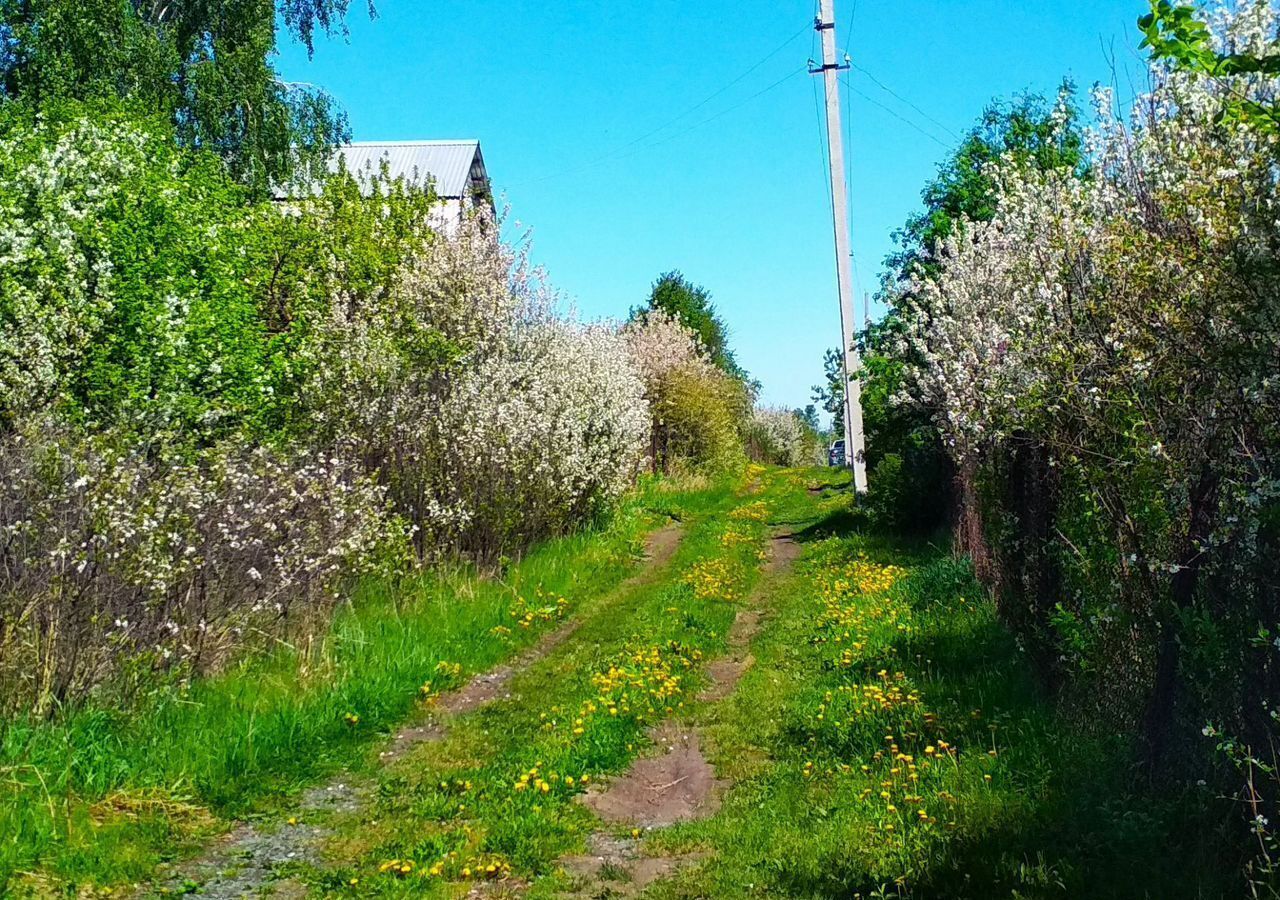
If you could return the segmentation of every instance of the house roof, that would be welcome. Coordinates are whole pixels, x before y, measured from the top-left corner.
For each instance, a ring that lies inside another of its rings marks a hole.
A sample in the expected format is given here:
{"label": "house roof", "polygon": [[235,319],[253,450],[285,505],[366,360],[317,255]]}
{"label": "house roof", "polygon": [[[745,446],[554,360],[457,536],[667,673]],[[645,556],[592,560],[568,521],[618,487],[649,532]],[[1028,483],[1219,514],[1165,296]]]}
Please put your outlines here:
{"label": "house roof", "polygon": [[390,177],[402,177],[411,182],[420,182],[429,176],[434,182],[437,195],[444,198],[455,198],[464,196],[473,168],[478,165],[480,173],[485,171],[478,140],[434,140],[423,141],[356,142],[339,148],[338,152],[344,160],[348,171],[357,176],[364,171],[377,171],[385,158]]}

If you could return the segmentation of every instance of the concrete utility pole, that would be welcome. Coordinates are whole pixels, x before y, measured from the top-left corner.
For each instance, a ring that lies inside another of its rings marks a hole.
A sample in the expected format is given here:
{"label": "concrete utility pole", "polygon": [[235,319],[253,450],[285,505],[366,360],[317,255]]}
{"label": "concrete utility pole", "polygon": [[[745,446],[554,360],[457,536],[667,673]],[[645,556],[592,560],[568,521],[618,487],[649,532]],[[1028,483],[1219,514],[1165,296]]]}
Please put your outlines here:
{"label": "concrete utility pole", "polygon": [[855,321],[847,190],[842,139],[838,70],[848,67],[837,64],[834,6],[834,0],[820,0],[820,14],[814,26],[822,37],[822,67],[811,70],[811,74],[823,73],[825,84],[826,110],[834,232],[841,317],[841,344],[843,352],[845,391],[844,419],[846,464],[852,467],[856,492],[860,494],[867,490],[864,437],[860,382],[849,376],[861,368],[860,358],[853,340]]}

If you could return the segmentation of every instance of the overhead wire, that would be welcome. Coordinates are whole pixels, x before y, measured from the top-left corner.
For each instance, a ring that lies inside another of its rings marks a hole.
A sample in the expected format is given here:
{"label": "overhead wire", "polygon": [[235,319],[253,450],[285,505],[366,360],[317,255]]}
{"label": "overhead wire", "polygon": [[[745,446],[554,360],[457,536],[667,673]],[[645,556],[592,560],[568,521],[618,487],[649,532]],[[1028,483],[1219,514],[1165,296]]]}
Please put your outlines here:
{"label": "overhead wire", "polygon": [[715,121],[733,112],[778,87],[782,84],[807,70],[807,66],[801,66],[771,84],[734,105],[681,131],[646,145],[642,149],[646,149],[659,146],[670,141],[674,140]]}
{"label": "overhead wire", "polygon": [[911,101],[895,91],[865,68],[850,60],[850,66],[867,77],[879,88],[910,108],[927,121],[957,139],[961,137],[955,131],[935,118]]}
{"label": "overhead wire", "polygon": [[[810,26],[806,25],[787,39],[766,55],[730,81],[697,103],[629,142],[570,169],[528,181],[523,183],[532,184],[565,176],[589,169],[614,159],[621,159],[633,154],[625,152],[648,140],[705,106],[738,84],[776,56],[799,37]],[[739,104],[680,133],[684,134],[738,108],[772,89],[787,78],[783,78]],[[664,143],[665,139],[644,146],[649,147]]]}
{"label": "overhead wire", "polygon": [[[886,84],[872,72],[855,61],[849,47],[853,32],[853,26],[858,8],[858,0],[853,0],[845,35],[845,61],[851,70],[855,70],[864,75],[879,88],[912,110],[929,123],[956,139],[960,140],[960,135],[916,104]],[[886,106],[871,99],[864,93],[854,88],[850,77],[846,74],[845,81],[848,91],[856,93],[884,109],[917,130],[927,134],[917,125]],[[938,141],[935,135],[927,135],[933,140]]]}
{"label": "overhead wire", "polygon": [[[852,99],[847,89],[845,95],[845,136],[846,183],[849,187],[850,197],[850,205],[852,205],[852,190],[854,166],[853,157]],[[856,305],[864,289],[861,278],[856,255],[853,249],[852,232],[853,215],[850,215],[850,248],[849,253],[852,266],[855,285],[855,295],[854,299]],[[846,89],[850,87],[847,69],[844,74],[844,78]],[[858,317],[855,310],[855,324]]]}
{"label": "overhead wire", "polygon": [[821,179],[824,186],[829,206],[834,202],[829,174],[829,164],[827,148],[828,143],[826,132],[825,122],[817,79],[812,79],[819,151],[819,157],[821,168]]}
{"label": "overhead wire", "polygon": [[848,52],[847,47],[847,42],[850,38],[858,9],[858,4],[857,0],[853,0],[847,25],[844,33],[846,37],[846,53]]}
{"label": "overhead wire", "polygon": [[[828,206],[832,206],[834,202],[829,174],[828,145],[826,130],[826,122],[822,107],[818,79],[810,78],[813,88],[821,173],[821,179],[828,201]],[[811,40],[810,65],[815,64],[815,59],[818,55],[818,31],[815,27]],[[814,22],[818,22],[820,18],[818,0],[814,0],[813,6]]]}
{"label": "overhead wire", "polygon": [[890,107],[874,98],[850,84],[849,87],[851,92],[856,94],[868,102],[878,107],[904,123],[948,151],[952,149],[947,143]]}
{"label": "overhead wire", "polygon": [[730,82],[668,124],[673,124],[681,118],[696,111],[724,93],[747,77],[776,56],[807,30],[809,26],[805,25],[766,56]]}
{"label": "overhead wire", "polygon": [[[854,169],[852,98],[848,90],[850,83],[847,69],[845,75],[846,92],[845,97],[845,128],[846,183],[849,187],[851,200]],[[844,34],[846,63],[852,65],[852,54],[849,48],[854,32],[853,30],[858,10],[858,0],[853,0]],[[853,249],[852,231],[854,218],[850,215],[850,254],[856,291],[859,295],[864,289],[861,280],[856,254]]]}

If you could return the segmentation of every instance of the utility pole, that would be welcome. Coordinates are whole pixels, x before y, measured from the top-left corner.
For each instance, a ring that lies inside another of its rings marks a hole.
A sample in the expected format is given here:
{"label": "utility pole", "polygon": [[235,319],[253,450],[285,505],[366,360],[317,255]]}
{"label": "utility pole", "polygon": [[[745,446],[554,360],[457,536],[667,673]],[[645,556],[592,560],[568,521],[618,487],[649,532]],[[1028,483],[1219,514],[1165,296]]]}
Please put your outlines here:
{"label": "utility pole", "polygon": [[867,490],[864,437],[860,382],[850,376],[861,368],[860,358],[853,340],[855,321],[847,190],[842,136],[838,71],[848,67],[837,64],[834,0],[820,0],[820,14],[815,24],[822,41],[822,66],[811,70],[811,74],[822,73],[824,77],[834,233],[839,293],[844,383],[845,460],[853,469],[855,491],[860,495]]}

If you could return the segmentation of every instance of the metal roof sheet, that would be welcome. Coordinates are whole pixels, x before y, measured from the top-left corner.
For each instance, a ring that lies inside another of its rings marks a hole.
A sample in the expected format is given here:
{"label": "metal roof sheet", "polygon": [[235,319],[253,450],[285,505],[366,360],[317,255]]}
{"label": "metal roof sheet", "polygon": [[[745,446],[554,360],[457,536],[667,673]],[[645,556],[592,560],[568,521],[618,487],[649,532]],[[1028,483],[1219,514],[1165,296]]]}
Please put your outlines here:
{"label": "metal roof sheet", "polygon": [[473,164],[479,153],[479,142],[475,140],[440,140],[435,141],[356,142],[342,147],[338,150],[349,172],[358,177],[362,171],[378,171],[382,161],[386,160],[391,177],[401,177],[418,184],[429,176],[434,182],[437,195],[447,198],[456,198],[464,195]]}

